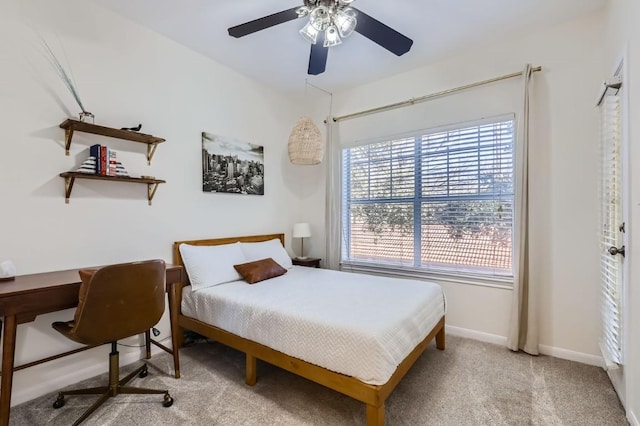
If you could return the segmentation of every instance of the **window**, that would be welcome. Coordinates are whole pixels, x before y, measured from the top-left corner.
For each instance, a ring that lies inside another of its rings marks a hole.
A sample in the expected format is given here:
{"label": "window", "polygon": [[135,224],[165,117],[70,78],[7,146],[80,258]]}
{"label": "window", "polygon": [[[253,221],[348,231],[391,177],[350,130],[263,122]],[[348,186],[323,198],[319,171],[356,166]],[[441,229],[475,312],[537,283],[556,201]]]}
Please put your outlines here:
{"label": "window", "polygon": [[343,240],[342,263],[351,265],[393,267],[440,273],[461,273],[483,276],[512,277],[512,250],[514,198],[514,115],[509,115],[440,129],[428,130],[400,138],[375,142],[343,150]]}

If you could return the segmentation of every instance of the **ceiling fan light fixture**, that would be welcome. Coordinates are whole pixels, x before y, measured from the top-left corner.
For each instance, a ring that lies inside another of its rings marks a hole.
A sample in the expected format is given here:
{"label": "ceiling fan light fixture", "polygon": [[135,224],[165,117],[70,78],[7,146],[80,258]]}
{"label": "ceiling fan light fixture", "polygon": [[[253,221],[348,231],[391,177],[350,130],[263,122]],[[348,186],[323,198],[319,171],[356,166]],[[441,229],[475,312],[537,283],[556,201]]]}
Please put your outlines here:
{"label": "ceiling fan light fixture", "polygon": [[357,11],[349,6],[354,0],[304,0],[305,5],[295,10],[299,17],[308,16],[309,20],[300,32],[304,38],[312,44],[316,44],[319,32],[324,32],[324,38],[323,47],[331,47],[342,43],[342,39],[351,35],[355,29],[357,24]]}
{"label": "ceiling fan light fixture", "polygon": [[303,17],[308,16],[311,11],[311,9],[307,6],[302,6],[296,10],[298,17],[299,18]]}
{"label": "ceiling fan light fixture", "polygon": [[310,23],[319,31],[324,31],[328,28],[331,23],[331,15],[329,10],[326,6],[320,5],[312,9],[309,15],[310,19]]}
{"label": "ceiling fan light fixture", "polygon": [[310,20],[299,32],[304,39],[312,44],[316,44],[319,32],[312,23]]}
{"label": "ceiling fan light fixture", "polygon": [[287,22],[304,17],[306,21],[303,28],[299,31],[302,37],[311,44],[307,74],[312,75],[318,75],[325,72],[329,50],[328,46],[339,44],[355,30],[361,35],[397,56],[401,56],[409,52],[413,44],[413,40],[358,9],[354,9],[350,5],[356,0],[302,0],[300,5],[228,28],[229,37],[239,38]]}
{"label": "ceiling fan light fixture", "polygon": [[348,7],[338,11],[335,16],[334,20],[333,20],[339,32],[342,37],[347,37],[352,34],[355,29],[357,24],[356,13],[354,9]]}
{"label": "ceiling fan light fixture", "polygon": [[330,25],[325,32],[325,39],[323,45],[325,47],[330,47],[335,46],[342,43],[338,30],[334,25]]}

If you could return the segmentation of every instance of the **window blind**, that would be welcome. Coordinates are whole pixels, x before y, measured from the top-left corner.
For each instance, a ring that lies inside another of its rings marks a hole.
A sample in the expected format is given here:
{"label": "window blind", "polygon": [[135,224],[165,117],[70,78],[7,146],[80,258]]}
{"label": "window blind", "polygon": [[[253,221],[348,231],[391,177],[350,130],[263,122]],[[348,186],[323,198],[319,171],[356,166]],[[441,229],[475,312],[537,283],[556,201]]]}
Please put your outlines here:
{"label": "window blind", "polygon": [[459,271],[472,274],[512,276],[512,256],[514,181],[514,115],[509,115],[420,132],[395,139],[379,141],[343,150],[343,263],[370,263],[396,265],[440,272]]}
{"label": "window blind", "polygon": [[621,104],[619,96],[610,94],[605,96],[600,108],[602,113],[600,154],[601,164],[601,186],[600,191],[601,203],[601,228],[599,233],[601,257],[601,302],[602,331],[600,341],[601,350],[607,366],[611,367],[622,363],[621,333],[622,329],[621,300],[622,280],[622,265],[623,257],[619,255],[611,255],[608,251],[610,247],[622,247],[622,233],[620,227],[623,221],[621,192],[621,139],[622,135],[621,116]]}

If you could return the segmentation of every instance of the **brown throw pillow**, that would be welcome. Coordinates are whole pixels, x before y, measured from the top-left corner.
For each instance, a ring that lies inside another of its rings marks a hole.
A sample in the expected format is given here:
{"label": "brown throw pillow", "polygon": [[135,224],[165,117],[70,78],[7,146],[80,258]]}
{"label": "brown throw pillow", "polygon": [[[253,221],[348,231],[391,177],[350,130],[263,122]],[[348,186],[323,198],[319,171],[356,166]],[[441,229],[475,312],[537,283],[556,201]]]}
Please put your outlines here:
{"label": "brown throw pillow", "polygon": [[234,267],[243,278],[250,284],[256,283],[264,280],[285,274],[288,271],[271,258],[267,258],[265,259],[259,260],[242,264],[234,265]]}

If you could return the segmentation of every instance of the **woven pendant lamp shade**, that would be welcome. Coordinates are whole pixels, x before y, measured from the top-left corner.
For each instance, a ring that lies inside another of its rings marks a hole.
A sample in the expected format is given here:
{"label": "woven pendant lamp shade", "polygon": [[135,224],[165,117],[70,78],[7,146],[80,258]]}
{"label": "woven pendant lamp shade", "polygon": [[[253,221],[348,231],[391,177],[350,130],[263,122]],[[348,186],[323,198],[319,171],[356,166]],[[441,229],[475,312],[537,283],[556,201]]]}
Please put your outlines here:
{"label": "woven pendant lamp shade", "polygon": [[324,154],[324,145],[322,140],[320,131],[309,117],[301,117],[297,122],[290,135],[288,143],[288,150],[290,162],[297,165],[315,165],[322,162]]}

